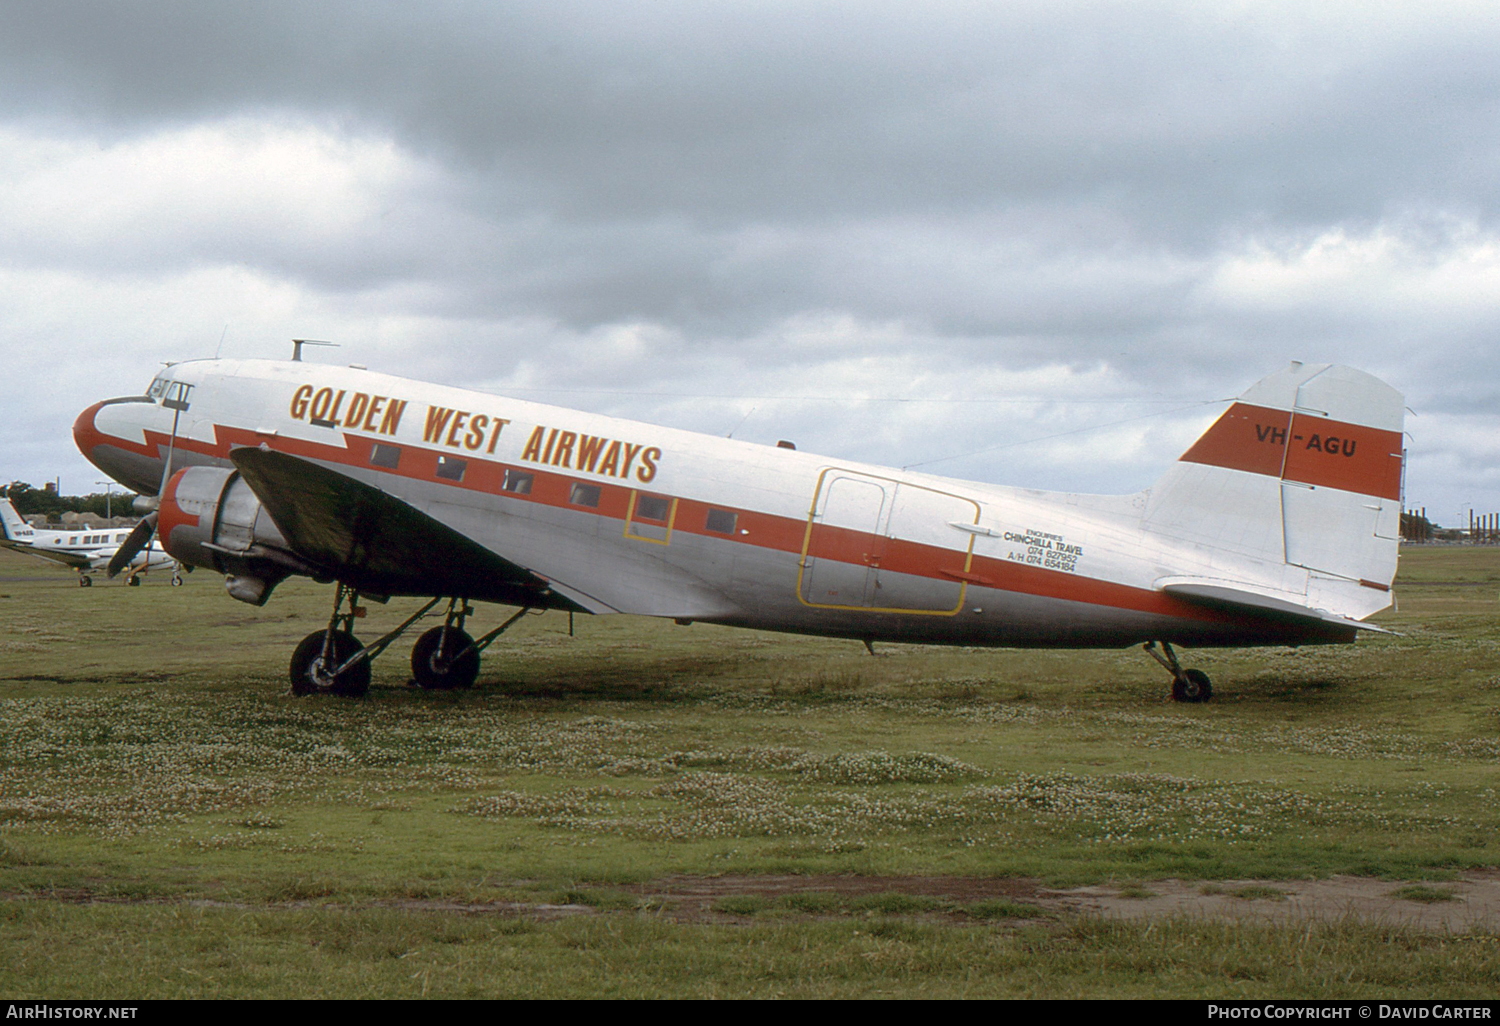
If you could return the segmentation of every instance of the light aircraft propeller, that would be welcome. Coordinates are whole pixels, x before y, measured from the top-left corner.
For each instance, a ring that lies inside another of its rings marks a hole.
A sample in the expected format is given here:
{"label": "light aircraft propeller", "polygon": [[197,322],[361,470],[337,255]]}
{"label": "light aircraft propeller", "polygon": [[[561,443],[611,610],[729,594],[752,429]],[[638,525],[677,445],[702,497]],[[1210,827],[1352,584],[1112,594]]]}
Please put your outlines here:
{"label": "light aircraft propeller", "polygon": [[[106,578],[113,579],[126,568],[143,549],[147,548],[155,536],[160,510],[153,509],[135,527],[116,551],[106,568]],[[182,394],[164,399],[164,405],[174,408],[172,427],[162,473],[155,499],[158,504],[173,474],[173,459],[181,412],[188,406]]]}
{"label": "light aircraft propeller", "polygon": [[112,579],[128,567],[136,556],[149,545],[155,534],[159,513],[153,510],[135,526],[107,565],[106,572],[108,578]]}

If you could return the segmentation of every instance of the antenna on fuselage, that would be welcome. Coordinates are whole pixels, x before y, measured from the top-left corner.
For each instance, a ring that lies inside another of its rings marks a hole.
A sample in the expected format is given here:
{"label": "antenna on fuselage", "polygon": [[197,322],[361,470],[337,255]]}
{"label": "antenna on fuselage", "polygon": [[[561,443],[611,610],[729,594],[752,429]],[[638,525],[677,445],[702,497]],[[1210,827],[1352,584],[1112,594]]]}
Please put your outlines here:
{"label": "antenna on fuselage", "polygon": [[293,362],[302,362],[301,351],[303,345],[308,345],[330,347],[336,347],[340,344],[328,341],[301,339],[293,339],[294,351],[292,358]]}

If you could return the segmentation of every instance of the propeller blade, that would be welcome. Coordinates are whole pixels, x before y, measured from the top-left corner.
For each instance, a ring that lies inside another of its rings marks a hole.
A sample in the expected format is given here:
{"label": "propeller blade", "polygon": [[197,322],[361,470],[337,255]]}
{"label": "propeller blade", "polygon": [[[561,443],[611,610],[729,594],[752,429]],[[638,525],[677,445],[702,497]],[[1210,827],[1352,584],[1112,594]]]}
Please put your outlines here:
{"label": "propeller blade", "polygon": [[138,553],[149,544],[155,532],[158,517],[158,513],[152,512],[140,521],[119,547],[107,566],[107,577],[112,579],[128,566]]}

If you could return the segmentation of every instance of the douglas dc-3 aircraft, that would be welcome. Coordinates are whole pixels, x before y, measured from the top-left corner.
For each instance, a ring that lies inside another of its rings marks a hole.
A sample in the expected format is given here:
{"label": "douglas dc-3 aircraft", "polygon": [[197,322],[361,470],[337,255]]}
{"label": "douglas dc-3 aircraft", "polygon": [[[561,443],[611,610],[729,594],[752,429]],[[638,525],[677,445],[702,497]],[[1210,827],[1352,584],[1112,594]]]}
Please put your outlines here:
{"label": "douglas dc-3 aircraft", "polygon": [[[44,558],[67,566],[77,571],[80,586],[91,587],[93,572],[106,570],[119,548],[128,538],[129,532],[120,528],[51,530],[32,528],[18,513],[9,498],[0,498],[0,546]],[[151,569],[175,564],[174,560],[155,543],[132,553],[128,561],[127,584],[140,585],[140,575]],[[181,576],[174,570],[172,582],[175,586],[182,583]]]}
{"label": "douglas dc-3 aircraft", "polygon": [[[1397,559],[1404,405],[1398,392],[1363,372],[1340,366],[1294,364],[1249,388],[1149,490],[1120,497],[1043,492],[957,480],[638,423],[348,368],[293,361],[194,360],[166,367],[143,396],[108,399],[84,410],[73,428],[82,454],[116,481],[159,502],[116,557],[124,561],[155,532],[177,560],[223,572],[230,596],[260,606],[289,574],[337,584],[329,625],[303,640],[290,663],[293,691],[362,694],[370,682],[370,660],[445,598],[444,624],[420,635],[411,657],[415,680],[429,689],[471,686],[484,648],[529,609],[635,614],[860,640],[983,646],[1084,648],[1139,644],[1171,673],[1176,700],[1206,701],[1212,687],[1205,673],[1180,666],[1172,647],[1351,643],[1371,615],[1389,606]],[[430,598],[402,627],[364,648],[351,632],[360,596]],[[519,612],[476,641],[465,631],[471,599],[519,607]]]}

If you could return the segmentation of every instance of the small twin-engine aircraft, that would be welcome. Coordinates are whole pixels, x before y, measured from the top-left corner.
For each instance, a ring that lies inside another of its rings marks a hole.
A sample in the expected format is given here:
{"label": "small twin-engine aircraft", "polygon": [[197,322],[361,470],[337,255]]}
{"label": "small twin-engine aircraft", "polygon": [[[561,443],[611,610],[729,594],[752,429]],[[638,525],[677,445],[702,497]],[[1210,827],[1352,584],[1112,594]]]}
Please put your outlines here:
{"label": "small twin-engine aircraft", "polygon": [[[1172,647],[1349,643],[1390,602],[1398,549],[1404,404],[1400,393],[1363,372],[1340,366],[1294,364],[1249,388],[1149,490],[1120,497],[1042,492],[938,477],[633,422],[349,368],[312,365],[297,360],[205,360],[168,365],[143,396],[109,399],[85,409],[73,428],[82,454],[117,482],[160,501],[116,556],[125,561],[155,533],[174,558],[223,573],[230,596],[260,606],[289,574],[336,584],[329,624],[300,643],[290,665],[294,692],[364,693],[373,657],[446,598],[444,623],[419,636],[412,653],[412,674],[426,688],[468,687],[477,677],[480,652],[528,610],[625,613],[860,640],[979,646],[1091,648],[1139,644],[1171,673],[1174,699],[1204,702],[1212,691],[1207,675],[1181,666]],[[429,598],[405,624],[365,648],[351,632],[360,596]],[[464,629],[474,600],[519,607],[519,612],[476,640]]]}
{"label": "small twin-engine aircraft", "polygon": [[[0,498],[0,546],[45,558],[72,568],[78,573],[79,585],[86,588],[92,585],[92,573],[105,570],[129,536],[129,531],[117,528],[101,529],[35,529],[22,518],[8,498]],[[126,562],[128,566],[127,584],[139,585],[141,575],[150,569],[175,564],[175,560],[163,551],[157,543],[144,547],[138,547]],[[172,584],[182,584],[182,577],[174,570]]]}

